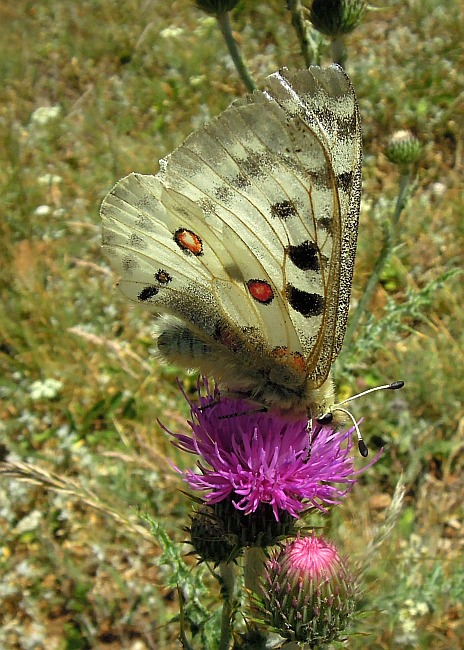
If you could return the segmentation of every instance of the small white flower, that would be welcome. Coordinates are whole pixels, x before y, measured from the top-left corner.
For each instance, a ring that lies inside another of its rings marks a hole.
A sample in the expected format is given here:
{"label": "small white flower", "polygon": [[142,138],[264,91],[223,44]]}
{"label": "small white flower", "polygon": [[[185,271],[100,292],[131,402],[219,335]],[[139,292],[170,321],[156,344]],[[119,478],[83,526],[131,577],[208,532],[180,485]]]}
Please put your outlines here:
{"label": "small white flower", "polygon": [[190,85],[193,87],[197,87],[201,85],[202,83],[206,81],[206,75],[202,74],[200,75],[192,76],[189,80]]}
{"label": "small white flower", "polygon": [[419,616],[424,616],[428,614],[430,610],[429,605],[425,602],[421,601],[416,603],[416,614]]}
{"label": "small white flower", "polygon": [[62,439],[66,439],[69,437],[70,433],[70,428],[68,424],[65,424],[60,427],[56,430],[56,434],[58,438]]}
{"label": "small white flower", "polygon": [[137,640],[130,646],[130,650],[146,650],[146,646],[147,647],[143,641]]}
{"label": "small white flower", "polygon": [[15,569],[17,573],[21,576],[32,578],[39,574],[39,570],[31,564],[30,560],[24,559],[17,564]]}
{"label": "small white flower", "polygon": [[18,417],[18,422],[25,427],[30,431],[37,427],[39,420],[37,416],[33,413],[27,409],[23,409],[21,413]]}
{"label": "small white flower", "polygon": [[118,312],[117,308],[112,304],[105,306],[103,310],[106,316],[107,316],[111,318],[115,318]]}
{"label": "small white flower", "polygon": [[15,533],[21,534],[25,532],[32,531],[36,529],[39,523],[42,518],[42,513],[38,510],[33,510],[19,521],[15,528]]}
{"label": "small white flower", "polygon": [[58,175],[48,173],[42,175],[37,178],[37,182],[41,185],[46,185],[48,186],[54,184],[58,184],[62,182],[62,177]]}
{"label": "small white flower", "polygon": [[40,647],[43,647],[44,641],[47,641],[47,647],[50,647],[46,638],[45,628],[41,624],[34,622],[28,626],[27,631],[27,635],[24,640],[23,646],[24,650],[35,650]]}
{"label": "small white flower", "polygon": [[105,374],[100,374],[99,376],[98,374],[97,380],[100,386],[106,386],[111,383],[111,378],[109,375]]}
{"label": "small white flower", "polygon": [[58,104],[53,106],[45,106],[37,108],[32,114],[30,120],[31,124],[35,126],[42,127],[46,125],[50,122],[54,120],[61,114],[61,108]]}
{"label": "small white flower", "polygon": [[214,27],[216,24],[216,19],[214,16],[206,15],[202,15],[198,20],[198,24],[205,27]]}
{"label": "small white flower", "polygon": [[207,36],[216,25],[216,18],[213,16],[203,16],[198,22],[197,27],[193,30],[196,37]]}
{"label": "small white flower", "polygon": [[105,557],[105,552],[104,548],[100,545],[95,543],[91,545],[91,548],[93,552],[96,557],[100,562],[104,561]]}
{"label": "small white flower", "polygon": [[31,399],[35,400],[46,399],[51,399],[55,398],[60,391],[63,385],[61,381],[53,379],[47,379],[43,381],[39,380],[32,383],[30,387],[30,393]]}
{"label": "small white flower", "polygon": [[444,194],[445,194],[447,190],[447,186],[444,183],[440,182],[436,182],[431,185],[430,189],[430,193],[433,198],[436,199],[442,198]]}
{"label": "small white flower", "polygon": [[165,39],[173,39],[178,38],[184,34],[184,29],[179,27],[174,27],[176,26],[172,25],[160,31],[160,36]]}
{"label": "small white flower", "polygon": [[[3,398],[8,398],[11,394],[13,389],[6,386],[0,386],[0,399]],[[3,423],[0,422],[0,432],[4,430],[2,429]]]}
{"label": "small white flower", "polygon": [[34,210],[34,214],[38,216],[45,216],[49,214],[50,214],[51,210],[50,206],[46,205],[40,205]]}

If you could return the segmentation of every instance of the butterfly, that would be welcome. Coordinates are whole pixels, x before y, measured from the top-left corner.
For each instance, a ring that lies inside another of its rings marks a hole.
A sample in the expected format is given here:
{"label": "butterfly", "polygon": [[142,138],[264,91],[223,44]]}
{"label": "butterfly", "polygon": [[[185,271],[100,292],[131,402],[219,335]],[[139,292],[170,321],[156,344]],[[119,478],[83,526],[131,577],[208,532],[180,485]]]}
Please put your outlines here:
{"label": "butterfly", "polygon": [[341,67],[334,65],[324,69],[316,66],[290,73],[286,68],[267,77],[264,89],[236,101],[208,124],[190,135],[181,146],[160,162],[160,171],[155,175],[131,174],[119,181],[104,199],[101,210],[104,252],[119,275],[121,292],[133,301],[149,306],[155,316],[155,334],[158,356],[169,363],[194,368],[214,377],[228,391],[235,391],[266,408],[292,418],[307,414],[311,420],[331,412],[335,400],[330,368],[340,351],[346,328],[356,250],[361,190],[362,140],[358,104],[351,82]]}

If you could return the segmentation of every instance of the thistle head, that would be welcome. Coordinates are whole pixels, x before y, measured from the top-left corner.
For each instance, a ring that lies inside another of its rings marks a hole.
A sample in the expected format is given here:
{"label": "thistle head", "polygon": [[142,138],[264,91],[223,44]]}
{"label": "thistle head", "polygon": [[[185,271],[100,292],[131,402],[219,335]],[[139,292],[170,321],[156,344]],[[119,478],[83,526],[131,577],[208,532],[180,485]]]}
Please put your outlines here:
{"label": "thistle head", "polygon": [[[351,438],[354,428],[345,432],[335,431],[329,426],[315,425],[309,432],[307,417],[294,421],[274,413],[257,411],[249,401],[221,396],[216,388],[211,388],[207,381],[198,385],[198,403],[188,400],[191,411],[190,434],[171,434],[177,447],[198,457],[197,468],[183,471],[175,467],[192,490],[202,493],[201,506],[192,517],[190,530],[192,543],[201,557],[215,562],[236,556],[240,549],[249,546],[266,546],[275,544],[294,532],[293,523],[310,509],[326,513],[349,493],[356,482],[359,471],[354,469]],[[211,550],[205,548],[204,540],[211,542]],[[217,547],[222,546],[219,557]]]}
{"label": "thistle head", "polygon": [[363,18],[367,8],[367,3],[363,0],[314,0],[311,6],[310,13],[310,20],[315,29],[325,35],[335,37],[352,32],[360,23]]}
{"label": "thistle head", "polygon": [[306,643],[313,647],[329,643],[340,638],[349,625],[354,613],[359,591],[355,577],[350,571],[345,560],[339,554],[335,546],[324,539],[314,535],[307,537],[298,537],[273,554],[267,562],[261,597],[257,599],[257,619],[263,624],[272,628],[282,636],[290,641]]}
{"label": "thistle head", "polygon": [[385,149],[385,154],[389,161],[402,167],[406,167],[416,162],[420,157],[422,149],[421,145],[418,139],[411,131],[405,130],[397,130],[390,138]]}
{"label": "thistle head", "polygon": [[217,15],[233,10],[237,4],[239,0],[195,0],[195,3],[198,8],[208,14],[213,15]]}

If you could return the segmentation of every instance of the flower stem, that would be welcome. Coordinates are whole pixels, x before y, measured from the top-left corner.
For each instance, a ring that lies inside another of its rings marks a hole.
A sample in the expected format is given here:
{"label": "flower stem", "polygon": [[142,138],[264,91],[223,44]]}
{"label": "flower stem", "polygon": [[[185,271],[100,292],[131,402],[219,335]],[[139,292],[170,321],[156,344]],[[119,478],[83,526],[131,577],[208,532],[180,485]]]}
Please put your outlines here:
{"label": "flower stem", "polygon": [[318,49],[317,44],[308,31],[307,24],[303,16],[303,9],[300,0],[287,0],[287,7],[291,14],[291,21],[300,44],[301,52],[307,67],[315,63],[319,63]]}
{"label": "flower stem", "polygon": [[252,592],[259,595],[261,592],[261,580],[260,580],[264,573],[265,554],[262,548],[256,547],[250,547],[245,550],[244,557],[244,584],[247,589]]}
{"label": "flower stem", "polygon": [[345,43],[343,35],[339,35],[334,37],[331,43],[332,58],[333,62],[338,64],[344,68],[347,58],[347,52]]}
{"label": "flower stem", "polygon": [[400,179],[400,185],[396,204],[394,213],[392,219],[393,224],[396,228],[401,213],[405,207],[407,201],[407,197],[410,185],[411,180],[411,176],[410,172],[408,168],[403,170]]}
{"label": "flower stem", "polygon": [[[245,589],[250,594],[255,594],[259,597],[262,593],[262,583],[261,579],[264,575],[265,562],[266,558],[264,551],[261,547],[249,547],[244,551],[243,568],[243,576]],[[265,644],[266,632],[262,629],[261,631],[262,639]],[[248,620],[248,625],[250,629],[255,624]]]}
{"label": "flower stem", "polygon": [[255,84],[247,67],[243,59],[237,43],[233,36],[232,31],[229,12],[224,12],[216,15],[219,26],[235,66],[248,92],[253,92],[255,88]]}
{"label": "flower stem", "polygon": [[224,562],[220,564],[221,588],[224,603],[223,606],[221,620],[221,633],[218,648],[218,650],[229,650],[232,637],[232,624],[234,604],[235,599],[234,595],[235,585],[235,565],[230,562]]}

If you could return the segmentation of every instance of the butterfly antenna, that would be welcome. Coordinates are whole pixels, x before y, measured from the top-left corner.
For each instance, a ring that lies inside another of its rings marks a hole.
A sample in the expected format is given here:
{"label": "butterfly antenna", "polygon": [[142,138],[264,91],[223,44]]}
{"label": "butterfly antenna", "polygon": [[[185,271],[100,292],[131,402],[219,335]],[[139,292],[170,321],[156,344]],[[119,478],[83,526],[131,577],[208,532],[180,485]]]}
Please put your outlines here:
{"label": "butterfly antenna", "polygon": [[382,390],[394,390],[401,389],[404,385],[404,381],[399,380],[388,384],[387,384],[369,389],[350,397],[340,402],[337,407],[347,403],[353,400],[366,395],[370,393]]}
{"label": "butterfly antenna", "polygon": [[338,406],[332,410],[334,411],[338,411],[342,412],[350,418],[354,426],[356,433],[358,441],[358,448],[360,455],[364,458],[368,456],[368,449],[363,439],[358,425],[354,417],[351,412],[345,409]]}
{"label": "butterfly antenna", "polygon": [[336,410],[342,412],[350,418],[355,428],[358,440],[358,448],[362,457],[367,457],[368,453],[368,449],[362,437],[356,421],[351,413],[341,406],[353,400],[366,395],[370,393],[382,390],[394,390],[401,389],[404,385],[404,381],[399,380],[394,382],[366,390],[356,395],[350,397],[337,404],[328,412],[316,419],[317,423],[321,425],[329,424],[333,419],[333,414]]}

